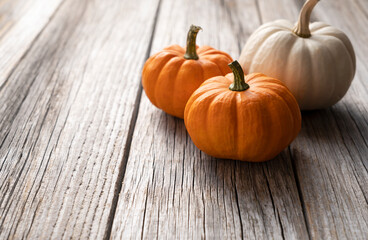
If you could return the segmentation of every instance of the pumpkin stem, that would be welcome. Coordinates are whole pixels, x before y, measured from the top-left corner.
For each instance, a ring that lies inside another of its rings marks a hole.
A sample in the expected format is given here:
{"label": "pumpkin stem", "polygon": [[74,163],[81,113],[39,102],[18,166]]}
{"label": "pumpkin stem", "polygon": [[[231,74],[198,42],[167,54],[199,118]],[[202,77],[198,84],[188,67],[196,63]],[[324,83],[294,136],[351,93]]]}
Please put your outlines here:
{"label": "pumpkin stem", "polygon": [[186,52],[184,56],[185,59],[189,59],[196,60],[198,59],[198,56],[196,50],[196,38],[199,31],[200,30],[202,30],[202,28],[198,26],[192,25],[191,25],[187,35],[187,41]]}
{"label": "pumpkin stem", "polygon": [[234,77],[234,81],[229,87],[230,90],[235,91],[243,91],[249,88],[249,85],[245,82],[244,77],[244,73],[241,66],[237,60],[236,60],[229,64],[228,65],[232,70]]}
{"label": "pumpkin stem", "polygon": [[310,20],[310,16],[314,7],[320,1],[318,0],[307,0],[303,6],[301,10],[299,15],[299,19],[293,31],[294,33],[300,37],[307,38],[309,38],[311,35],[309,27]]}

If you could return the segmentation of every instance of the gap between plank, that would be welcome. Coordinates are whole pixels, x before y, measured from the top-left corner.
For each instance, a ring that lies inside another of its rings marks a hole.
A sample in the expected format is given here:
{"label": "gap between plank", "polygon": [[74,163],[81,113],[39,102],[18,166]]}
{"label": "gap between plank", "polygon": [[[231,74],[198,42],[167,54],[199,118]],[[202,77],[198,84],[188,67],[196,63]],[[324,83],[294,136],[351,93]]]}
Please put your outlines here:
{"label": "gap between plank", "polygon": [[[108,218],[107,224],[107,228],[103,239],[110,239],[113,224],[119,198],[120,193],[122,188],[122,184],[124,179],[127,164],[130,153],[131,145],[136,124],[138,115],[143,88],[140,82],[135,101],[133,112],[130,124],[124,152],[119,168],[118,176],[115,185],[115,189],[110,211]],[[148,59],[151,51],[153,40],[155,35],[155,31],[158,19],[161,4],[161,0],[159,0],[155,14],[154,20],[153,22],[152,31],[144,61]]]}
{"label": "gap between plank", "polygon": [[303,6],[306,1],[304,0],[294,0],[294,1],[296,5],[296,7],[300,8],[297,10],[300,11],[301,10]]}
{"label": "gap between plank", "polygon": [[264,23],[261,12],[258,0],[255,0],[255,3],[257,11],[258,17],[261,25],[262,24]]}
{"label": "gap between plank", "polygon": [[233,184],[235,192],[236,206],[237,204],[238,215],[240,223],[241,237],[241,239],[244,239],[244,232],[242,218],[240,209],[238,193],[236,185],[236,168],[238,168],[238,163],[235,163],[234,166],[235,166],[234,169],[234,180]]}
{"label": "gap between plank", "polygon": [[300,183],[299,180],[295,163],[295,161],[291,152],[291,150],[290,146],[288,146],[288,150],[291,160],[292,169],[294,174],[294,178],[296,183],[300,202],[301,203],[304,220],[306,225],[306,229],[308,234],[308,238],[311,239],[310,226],[308,221],[306,208],[303,195],[301,189]]}

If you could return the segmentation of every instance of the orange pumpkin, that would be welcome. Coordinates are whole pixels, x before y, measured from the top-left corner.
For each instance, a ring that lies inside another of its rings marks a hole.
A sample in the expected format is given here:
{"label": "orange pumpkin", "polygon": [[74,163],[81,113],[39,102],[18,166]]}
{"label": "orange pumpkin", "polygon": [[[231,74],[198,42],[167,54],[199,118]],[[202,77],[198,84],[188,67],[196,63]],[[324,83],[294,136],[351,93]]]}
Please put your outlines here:
{"label": "orange pumpkin", "polygon": [[202,28],[192,25],[188,33],[186,50],[178,45],[173,45],[166,48],[150,57],[145,63],[142,74],[142,84],[147,96],[154,105],[169,114],[180,118],[184,118],[184,111],[186,103],[191,95],[206,79],[220,75],[224,75],[232,71],[227,66],[233,59],[226,53],[219,51],[208,46],[196,47],[196,38],[198,31]]}
{"label": "orange pumpkin", "polygon": [[239,62],[235,61],[229,65],[233,72],[225,76],[214,77],[204,82],[191,96],[186,106],[184,119],[187,130],[195,145],[207,154],[218,158],[231,159],[254,162],[260,162],[272,159],[291,143],[301,129],[301,113],[296,100],[284,84],[280,81],[260,73],[256,73],[245,76]]}

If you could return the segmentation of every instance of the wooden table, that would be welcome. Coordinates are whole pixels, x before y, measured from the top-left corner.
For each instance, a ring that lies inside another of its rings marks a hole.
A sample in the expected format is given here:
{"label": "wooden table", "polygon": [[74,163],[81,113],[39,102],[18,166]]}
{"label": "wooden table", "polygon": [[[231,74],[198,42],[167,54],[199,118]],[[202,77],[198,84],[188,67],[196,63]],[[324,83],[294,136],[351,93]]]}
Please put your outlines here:
{"label": "wooden table", "polygon": [[357,58],[357,73],[350,89],[342,101],[327,110],[304,112],[302,129],[297,139],[274,160],[260,164],[214,159],[199,151],[193,144],[185,129],[183,121],[167,115],[150,104],[140,85],[142,67],[148,56],[171,44],[185,44],[187,28],[193,23],[205,29],[198,34],[198,45],[207,44],[230,53],[236,59],[250,34],[262,23],[281,18],[296,20],[303,0],[141,0],[127,1],[105,0],[101,1],[83,0],[0,0],[0,239],[49,239],[156,238],[200,239],[205,238],[284,239],[368,239],[368,27],[368,0],[322,0],[315,9],[312,19],[324,21],[346,32],[355,47]]}

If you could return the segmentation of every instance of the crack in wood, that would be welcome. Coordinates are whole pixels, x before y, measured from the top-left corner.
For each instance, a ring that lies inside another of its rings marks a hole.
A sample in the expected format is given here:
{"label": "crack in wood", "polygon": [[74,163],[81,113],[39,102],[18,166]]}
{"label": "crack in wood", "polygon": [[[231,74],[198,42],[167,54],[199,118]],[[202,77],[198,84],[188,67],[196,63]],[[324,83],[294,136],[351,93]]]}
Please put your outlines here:
{"label": "crack in wood", "polygon": [[294,178],[296,182],[298,194],[299,196],[300,202],[302,209],[304,219],[308,235],[308,238],[311,240],[312,238],[311,234],[310,230],[311,231],[308,219],[308,213],[306,208],[304,199],[298,176],[297,171],[296,165],[295,164],[295,160],[293,159],[293,155],[292,155],[290,146],[288,146],[288,149],[289,155],[291,158],[292,170],[294,174]]}
{"label": "crack in wood", "polygon": [[[135,127],[138,115],[140,103],[142,95],[142,88],[141,84],[140,84],[134,106],[133,113],[131,119],[128,135],[125,145],[125,149],[123,157],[119,169],[119,173],[116,181],[114,195],[110,210],[110,213],[108,219],[107,228],[105,234],[104,239],[111,239],[111,233],[115,215],[118,201],[124,179],[127,164],[131,147],[132,140]],[[160,10],[161,0],[159,0],[156,10],[155,15],[153,22],[152,30],[144,61],[146,61],[151,53],[152,43],[155,35],[155,31],[158,17]],[[143,229],[141,238],[143,238]]]}

